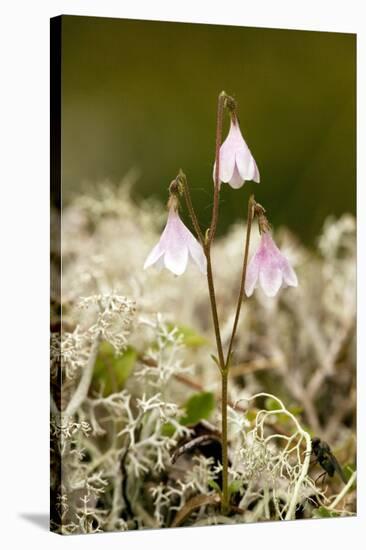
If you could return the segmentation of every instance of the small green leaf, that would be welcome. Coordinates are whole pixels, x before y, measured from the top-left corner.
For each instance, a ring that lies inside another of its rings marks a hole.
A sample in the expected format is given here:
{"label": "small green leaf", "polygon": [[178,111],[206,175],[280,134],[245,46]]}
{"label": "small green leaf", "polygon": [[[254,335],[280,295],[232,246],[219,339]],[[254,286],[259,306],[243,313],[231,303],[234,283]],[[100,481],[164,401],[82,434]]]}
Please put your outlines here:
{"label": "small green leaf", "polygon": [[202,392],[194,394],[190,397],[184,406],[186,413],[181,419],[181,424],[186,425],[193,425],[203,419],[209,419],[215,407],[215,401],[213,393],[209,392]]}
{"label": "small green leaf", "polygon": [[217,493],[221,495],[222,492],[220,487],[217,482],[211,479],[208,482],[209,487],[210,487],[216,491]]}
{"label": "small green leaf", "polygon": [[243,486],[243,482],[240,480],[233,480],[230,484],[228,488],[229,496],[240,491],[241,490]]}
{"label": "small green leaf", "polygon": [[188,347],[194,348],[202,346],[208,343],[207,339],[201,335],[193,329],[185,325],[175,325],[171,323],[167,324],[169,330],[177,329],[178,333],[182,338],[182,342]]}
{"label": "small green leaf", "polygon": [[312,516],[314,518],[331,518],[338,517],[339,513],[333,511],[326,508],[322,506],[320,506],[320,507],[314,510]]}
{"label": "small green leaf", "polygon": [[294,405],[288,409],[290,413],[296,416],[297,416],[303,413],[303,408],[300,406],[298,406]]}
{"label": "small green leaf", "polygon": [[212,359],[216,364],[219,368],[221,368],[220,365],[219,359],[214,355],[212,354],[210,354],[210,356]]}
{"label": "small green leaf", "polygon": [[169,422],[168,422],[164,424],[163,425],[161,429],[161,434],[166,437],[172,437],[174,434],[176,430],[176,428]]}
{"label": "small green leaf", "polygon": [[356,469],[355,464],[349,463],[348,462],[342,469],[346,479],[347,482],[351,477],[355,470]]}
{"label": "small green leaf", "polygon": [[276,418],[277,422],[282,425],[286,425],[290,423],[288,422],[291,422],[290,418],[285,414],[283,413],[279,413]]}
{"label": "small green leaf", "polygon": [[121,390],[132,371],[136,362],[137,356],[137,352],[132,346],[128,346],[122,354],[116,355],[115,351],[112,345],[107,342],[101,342],[93,373],[93,385],[99,387],[103,386],[103,395],[107,396],[114,392]]}
{"label": "small green leaf", "polygon": [[256,417],[257,417],[258,411],[257,409],[249,409],[246,413],[245,415],[247,419],[250,423],[255,421]]}
{"label": "small green leaf", "polygon": [[265,402],[265,406],[266,410],[272,411],[280,409],[280,405],[279,404],[275,399],[271,398],[266,398]]}

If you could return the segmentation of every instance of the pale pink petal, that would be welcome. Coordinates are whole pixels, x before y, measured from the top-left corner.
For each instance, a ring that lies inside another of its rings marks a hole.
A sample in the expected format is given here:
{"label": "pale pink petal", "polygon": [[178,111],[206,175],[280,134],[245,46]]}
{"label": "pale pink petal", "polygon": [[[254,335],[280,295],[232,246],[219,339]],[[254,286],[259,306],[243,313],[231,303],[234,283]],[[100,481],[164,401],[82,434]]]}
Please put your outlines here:
{"label": "pale pink petal", "polygon": [[265,294],[269,297],[274,297],[282,285],[282,274],[281,270],[277,267],[270,265],[269,266],[261,267],[259,273],[259,278],[260,284]]}
{"label": "pale pink petal", "polygon": [[165,252],[164,257],[164,263],[165,267],[177,275],[180,275],[185,272],[187,266],[188,260],[188,249],[185,245],[184,247],[175,247],[170,248]]}
{"label": "pale pink petal", "polygon": [[236,163],[235,166],[234,171],[232,177],[229,182],[229,184],[232,188],[237,189],[243,186],[245,182],[244,181],[239,172]]}
{"label": "pale pink petal", "polygon": [[236,152],[236,165],[241,176],[243,180],[252,180],[259,183],[260,179],[259,172],[257,166],[253,157],[249,149],[244,142],[245,147],[243,146],[240,150]]}
{"label": "pale pink petal", "polygon": [[[240,188],[246,178],[244,177],[241,178],[241,186],[238,182],[238,174],[234,175],[237,153],[242,151],[248,149],[243,138],[237,121],[231,120],[229,132],[226,138],[220,148],[220,155],[219,178],[221,182],[229,183],[235,188]],[[213,176],[215,182],[215,164],[214,167],[214,172]],[[234,177],[234,185],[231,184]]]}
{"label": "pale pink petal", "polygon": [[144,269],[155,263],[160,267],[164,266],[176,275],[180,275],[186,270],[189,254],[198,267],[204,273],[206,270],[206,259],[201,246],[180,218],[178,213],[174,208],[170,208],[168,216],[168,220],[160,238],[159,242],[150,253],[145,262]]}
{"label": "pale pink petal", "polygon": [[272,297],[276,295],[279,289],[283,286],[297,286],[297,278],[295,273],[288,261],[275,244],[269,232],[265,232],[261,237],[260,243],[256,253],[249,264],[245,289],[247,296],[251,295],[258,281],[264,292],[267,296]]}
{"label": "pale pink petal", "polygon": [[179,235],[181,240],[188,249],[189,254],[196,264],[202,273],[206,273],[206,259],[201,245],[190,231],[179,218]]}
{"label": "pale pink petal", "polygon": [[160,241],[162,248],[166,251],[171,247],[175,247],[180,245],[181,240],[180,233],[180,223],[182,223],[179,217],[178,213],[171,209],[169,212],[167,222],[163,232],[161,236]]}
{"label": "pale pink petal", "polygon": [[255,181],[257,183],[261,182],[260,181],[260,174],[256,163],[254,159],[254,157],[252,157],[253,162],[254,164],[254,168],[253,181]]}
{"label": "pale pink petal", "polygon": [[[226,183],[230,181],[233,175],[234,170],[235,166],[235,155],[238,145],[238,138],[235,126],[231,123],[229,132],[227,137],[220,147],[220,157],[219,176],[221,181]],[[240,137],[239,139],[239,147],[240,145]]]}
{"label": "pale pink petal", "polygon": [[236,165],[241,176],[243,180],[248,180],[253,179],[250,177],[253,170],[249,171],[249,166],[252,158],[250,152],[243,139],[242,147],[236,151],[235,162],[236,160]]}
{"label": "pale pink petal", "polygon": [[159,272],[161,272],[164,267],[164,256],[161,256],[155,264],[155,269]]}
{"label": "pale pink petal", "polygon": [[[259,182],[260,178],[258,169],[254,159],[241,133],[238,121],[232,119],[228,136],[221,147],[220,152],[223,156],[222,168],[225,173],[226,179],[220,178],[225,182],[229,182],[233,188],[240,188],[246,180],[252,180]],[[221,162],[220,164],[220,177],[221,175]],[[233,169],[233,162],[236,167]],[[234,154],[234,162],[232,157]],[[239,186],[239,178],[241,182]],[[234,172],[236,168],[237,173]]]}
{"label": "pale pink petal", "polygon": [[249,263],[246,274],[245,283],[245,293],[248,298],[252,295],[257,283],[259,272],[259,264],[257,256],[255,254]]}
{"label": "pale pink petal", "polygon": [[189,252],[192,258],[202,273],[205,274],[207,270],[207,261],[202,248],[201,244],[194,238],[192,234],[189,240],[188,246]]}
{"label": "pale pink petal", "polygon": [[151,266],[159,260],[164,253],[164,249],[161,247],[161,243],[160,240],[151,251],[146,259],[145,263],[144,264],[144,269],[146,269]]}
{"label": "pale pink petal", "polygon": [[284,282],[287,286],[297,287],[298,285],[298,281],[297,276],[295,272],[285,257],[284,260],[282,270]]}
{"label": "pale pink petal", "polygon": [[229,142],[234,145],[235,145],[236,150],[242,146],[243,142],[245,143],[244,139],[242,135],[238,121],[239,120],[231,120],[229,133],[227,139],[231,141]]}
{"label": "pale pink petal", "polygon": [[[220,182],[229,182],[232,176],[234,170],[235,164],[235,149],[232,149],[230,142],[226,141],[221,145],[220,152],[219,175]],[[213,172],[213,179],[215,183],[216,162],[215,161]]]}

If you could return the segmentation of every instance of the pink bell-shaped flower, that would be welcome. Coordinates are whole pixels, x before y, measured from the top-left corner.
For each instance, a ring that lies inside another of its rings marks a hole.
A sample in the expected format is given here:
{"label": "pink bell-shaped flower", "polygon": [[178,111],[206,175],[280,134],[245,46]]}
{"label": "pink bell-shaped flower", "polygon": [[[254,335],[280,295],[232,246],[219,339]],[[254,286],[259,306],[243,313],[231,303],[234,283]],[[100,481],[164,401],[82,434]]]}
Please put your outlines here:
{"label": "pink bell-shaped flower", "polygon": [[189,257],[195,262],[202,273],[206,273],[206,259],[202,247],[189,230],[180,219],[177,209],[173,206],[170,206],[167,223],[161,236],[159,241],[149,254],[144,265],[144,270],[154,264],[160,268],[164,266],[176,275],[180,275],[185,272],[188,262]]}
{"label": "pink bell-shaped flower", "polygon": [[298,283],[297,277],[287,258],[282,254],[274,242],[269,232],[264,232],[261,237],[260,244],[255,254],[251,259],[247,270],[245,284],[245,292],[248,297],[252,295],[254,290],[259,283],[265,294],[269,297],[275,296],[281,287],[291,286],[296,287]]}
{"label": "pink bell-shaped flower", "polygon": [[[229,183],[230,186],[235,189],[242,187],[247,180],[253,180],[259,184],[260,179],[260,175],[255,161],[241,133],[237,118],[232,117],[229,133],[225,140],[220,147],[219,160],[219,182]],[[215,164],[213,175],[215,182]]]}

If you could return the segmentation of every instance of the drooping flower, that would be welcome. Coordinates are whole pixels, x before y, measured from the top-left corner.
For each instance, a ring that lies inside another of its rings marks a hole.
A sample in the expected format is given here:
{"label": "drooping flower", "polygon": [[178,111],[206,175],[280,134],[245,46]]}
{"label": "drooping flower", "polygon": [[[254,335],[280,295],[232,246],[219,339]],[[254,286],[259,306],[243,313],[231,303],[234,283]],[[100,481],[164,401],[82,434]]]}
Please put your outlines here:
{"label": "drooping flower", "polygon": [[254,290],[259,283],[265,294],[269,297],[274,297],[281,287],[291,286],[296,287],[298,283],[297,277],[287,258],[282,254],[274,242],[269,232],[264,232],[261,237],[260,245],[249,263],[246,275],[245,286],[245,292],[248,297],[252,295]]}
{"label": "drooping flower", "polygon": [[[235,189],[242,187],[247,180],[253,180],[259,184],[260,178],[259,170],[253,157],[241,133],[238,121],[235,117],[232,117],[229,133],[225,140],[220,147],[219,166],[219,182],[229,183],[230,186]],[[215,181],[215,162],[213,176]]]}
{"label": "drooping flower", "polygon": [[206,273],[206,259],[202,247],[182,221],[177,210],[174,206],[170,206],[167,222],[159,241],[152,250],[145,261],[144,270],[155,264],[160,268],[164,266],[176,275],[180,275],[185,272],[188,262],[189,257],[195,262],[202,273]]}

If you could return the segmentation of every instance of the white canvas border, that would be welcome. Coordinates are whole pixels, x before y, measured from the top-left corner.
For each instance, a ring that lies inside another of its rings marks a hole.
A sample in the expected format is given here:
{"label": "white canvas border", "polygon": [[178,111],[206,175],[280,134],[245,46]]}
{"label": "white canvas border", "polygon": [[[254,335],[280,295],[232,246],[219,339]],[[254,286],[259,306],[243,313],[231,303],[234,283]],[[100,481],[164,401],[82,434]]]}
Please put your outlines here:
{"label": "white canvas border", "polygon": [[[62,546],[93,549],[103,543],[110,548],[155,547],[162,549],[208,546],[212,549],[233,547],[280,548],[297,548],[328,547],[335,550],[351,544],[357,547],[365,519],[364,469],[365,463],[365,362],[365,289],[362,282],[366,280],[365,257],[366,205],[365,131],[366,93],[365,70],[365,25],[362,21],[362,1],[264,1],[248,2],[232,0],[201,2],[187,0],[183,2],[145,1],[124,2],[109,0],[30,2],[14,0],[2,3],[1,32],[1,120],[2,149],[0,167],[2,195],[0,201],[1,245],[1,313],[2,335],[1,372],[2,387],[1,398],[1,467],[2,479],[0,505],[1,530],[0,537],[6,549],[29,543],[41,549]],[[357,32],[358,52],[358,284],[358,350],[359,472],[358,517],[349,519],[306,521],[216,527],[74,537],[65,539],[49,533],[28,518],[48,514],[48,304],[49,144],[49,54],[48,49],[49,17],[62,13],[146,19],[346,32]]]}

